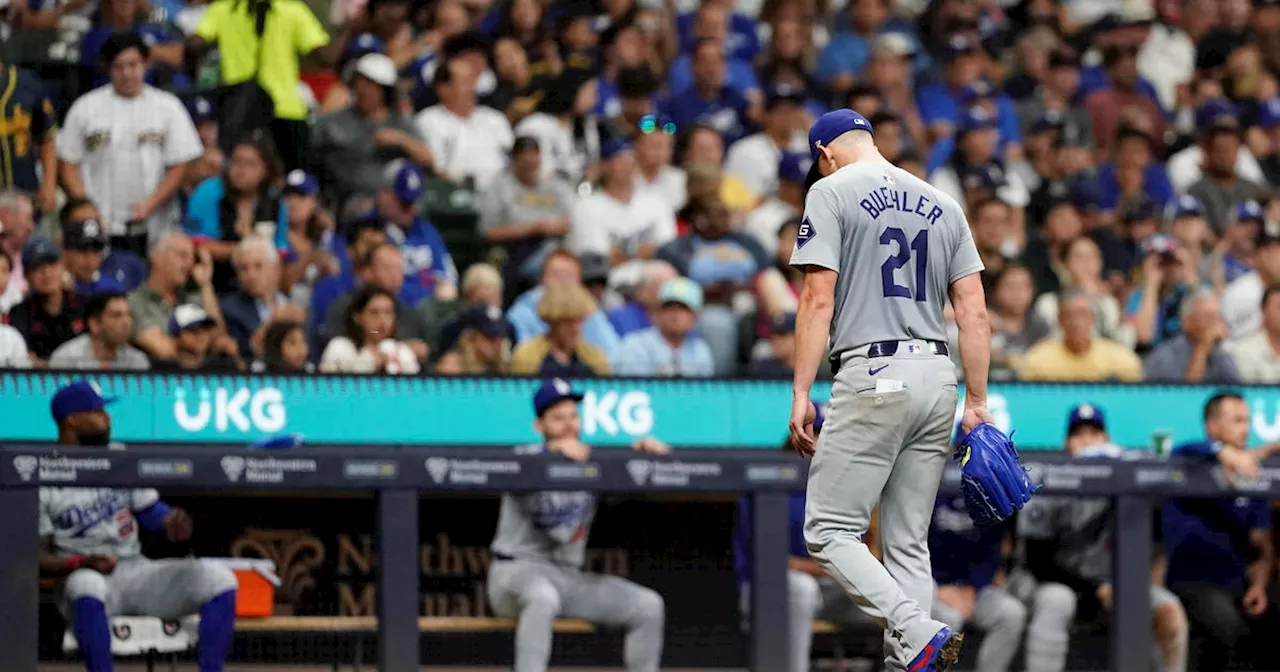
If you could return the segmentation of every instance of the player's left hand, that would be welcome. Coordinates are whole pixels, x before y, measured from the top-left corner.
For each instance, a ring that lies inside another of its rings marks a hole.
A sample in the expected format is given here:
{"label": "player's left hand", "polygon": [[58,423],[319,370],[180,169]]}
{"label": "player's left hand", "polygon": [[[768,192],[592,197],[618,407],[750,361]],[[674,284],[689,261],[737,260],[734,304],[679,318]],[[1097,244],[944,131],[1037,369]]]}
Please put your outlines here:
{"label": "player's left hand", "polygon": [[987,409],[985,405],[981,406],[967,407],[963,414],[961,424],[962,430],[967,433],[971,431],[980,424],[984,422],[995,424],[994,420]]}
{"label": "player's left hand", "polygon": [[794,397],[790,417],[789,427],[793,446],[800,454],[808,456],[813,455],[816,449],[816,438],[813,427],[816,416],[816,408],[809,398],[805,397]]}
{"label": "player's left hand", "polygon": [[658,455],[668,455],[671,451],[671,447],[663,442],[652,437],[646,436],[634,442],[632,447],[635,451]]}
{"label": "player's left hand", "polygon": [[171,541],[178,542],[183,542],[189,540],[193,532],[193,522],[189,514],[185,511],[179,508],[173,508],[164,519],[164,526],[167,538]]}

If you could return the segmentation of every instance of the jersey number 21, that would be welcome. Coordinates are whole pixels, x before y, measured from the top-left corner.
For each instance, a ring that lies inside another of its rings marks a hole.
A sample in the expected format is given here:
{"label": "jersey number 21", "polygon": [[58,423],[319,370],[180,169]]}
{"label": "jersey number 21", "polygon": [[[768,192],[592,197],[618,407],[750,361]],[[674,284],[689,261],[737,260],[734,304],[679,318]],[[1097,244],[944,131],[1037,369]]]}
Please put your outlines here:
{"label": "jersey number 21", "polygon": [[[880,234],[879,243],[883,246],[889,246],[891,254],[883,263],[881,267],[882,285],[884,297],[901,297],[923,302],[927,300],[926,287],[926,277],[928,258],[928,229],[921,229],[909,242],[906,234],[902,229],[895,227],[888,227]],[[898,284],[895,277],[896,271],[911,262],[914,255],[915,287],[914,298],[911,288]]]}

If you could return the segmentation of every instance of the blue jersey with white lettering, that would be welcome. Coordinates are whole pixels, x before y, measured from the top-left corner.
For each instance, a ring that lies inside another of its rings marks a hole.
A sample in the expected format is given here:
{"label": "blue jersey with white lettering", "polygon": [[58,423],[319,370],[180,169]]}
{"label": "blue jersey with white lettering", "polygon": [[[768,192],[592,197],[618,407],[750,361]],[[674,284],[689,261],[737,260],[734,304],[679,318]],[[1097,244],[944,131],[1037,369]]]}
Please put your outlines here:
{"label": "blue jersey with white lettering", "polygon": [[437,285],[443,283],[458,284],[458,274],[455,264],[438,230],[425,219],[417,218],[407,230],[394,225],[388,225],[386,232],[388,241],[400,246],[404,267],[406,285],[415,285],[421,288],[426,296],[433,296]]}
{"label": "blue jersey with white lettering", "polygon": [[838,272],[831,335],[833,356],[873,342],[912,339],[947,341],[944,307],[950,283],[984,269],[961,207],[954,199],[906,171],[882,161],[868,161],[847,165],[815,183],[809,191],[790,264],[799,267],[813,265]]}

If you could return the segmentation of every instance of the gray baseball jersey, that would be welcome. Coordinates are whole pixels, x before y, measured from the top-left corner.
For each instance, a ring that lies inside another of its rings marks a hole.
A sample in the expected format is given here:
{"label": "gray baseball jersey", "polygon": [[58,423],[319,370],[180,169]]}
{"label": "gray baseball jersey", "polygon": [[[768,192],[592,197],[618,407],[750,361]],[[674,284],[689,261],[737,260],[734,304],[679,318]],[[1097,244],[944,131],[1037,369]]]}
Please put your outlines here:
{"label": "gray baseball jersey", "polygon": [[138,524],[133,513],[143,511],[160,500],[155,489],[41,488],[39,492],[40,509],[39,532],[41,537],[52,536],[55,548],[66,553],[76,555],[105,555],[123,559],[140,555],[141,547],[138,538]]}
{"label": "gray baseball jersey", "polygon": [[[491,549],[494,554],[520,559],[549,561],[556,564],[580,568],[584,561],[589,529],[596,511],[596,500],[591,492],[559,491],[547,491],[528,494],[504,494],[501,503],[497,529]],[[538,454],[545,450],[544,445],[531,445],[516,448],[517,454]]]}
{"label": "gray baseball jersey", "polygon": [[943,312],[950,283],[984,269],[960,205],[952,198],[904,170],[886,163],[862,163],[848,165],[814,184],[807,195],[803,219],[790,262],[793,266],[815,265],[838,272],[831,335],[833,356],[872,342],[920,339],[946,342],[947,334]]}

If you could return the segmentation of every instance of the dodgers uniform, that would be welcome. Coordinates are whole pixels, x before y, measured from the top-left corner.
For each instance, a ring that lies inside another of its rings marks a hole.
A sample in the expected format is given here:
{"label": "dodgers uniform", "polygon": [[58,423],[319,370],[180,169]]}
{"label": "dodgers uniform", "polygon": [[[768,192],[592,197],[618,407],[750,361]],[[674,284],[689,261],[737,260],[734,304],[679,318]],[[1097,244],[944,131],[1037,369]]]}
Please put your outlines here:
{"label": "dodgers uniform", "polygon": [[[815,266],[836,271],[830,357],[836,371],[826,423],[811,464],[808,483],[805,536],[811,554],[863,610],[885,626],[886,661],[890,669],[903,670],[915,655],[931,655],[933,638],[942,632],[944,624],[929,617],[934,589],[927,540],[934,501],[944,466],[951,451],[950,439],[958,398],[956,370],[949,357],[944,309],[951,283],[984,269],[961,207],[955,200],[906,171],[885,162],[862,161],[843,166],[810,187],[791,262],[794,267]],[[826,144],[848,131],[873,129],[861,115],[844,110],[824,116],[809,134]],[[877,561],[861,539],[878,501],[883,542],[883,564]],[[828,116],[848,126],[824,128]]]}
{"label": "dodgers uniform", "polygon": [[[200,672],[220,672],[234,633],[236,590],[237,580],[227,567],[192,558],[151,560],[142,555],[138,534],[139,526],[158,533],[165,533],[165,520],[173,509],[161,500],[155,489],[70,488],[50,487],[39,489],[39,535],[55,556],[67,557],[67,568],[78,566],[60,583],[60,605],[73,630],[89,672],[109,672],[113,667],[109,616],[150,616],[172,620],[199,613],[197,661]],[[59,426],[77,414],[104,412],[113,399],[103,397],[96,385],[78,380],[58,390],[51,403],[52,414]],[[116,559],[115,568],[107,575],[82,565],[88,556],[104,556]]]}
{"label": "dodgers uniform", "polygon": [[[493,560],[488,573],[487,595],[496,614],[517,619],[515,643],[515,672],[543,672],[548,669],[554,621],[560,616],[625,628],[624,663],[628,672],[658,672],[662,651],[665,610],[663,598],[655,591],[619,577],[582,571],[589,531],[598,505],[593,492],[549,491],[526,494],[503,494],[497,529],[491,548]],[[534,399],[537,411],[567,399],[582,399],[569,391],[567,384],[559,380],[545,384]],[[546,451],[545,444],[516,448],[517,454],[538,454]]]}
{"label": "dodgers uniform", "polygon": [[973,588],[976,596],[972,614],[967,620],[961,612],[936,598],[931,609],[933,617],[960,632],[968,621],[985,633],[976,662],[976,669],[986,672],[1007,672],[1017,652],[1027,615],[1025,606],[1003,588],[992,583],[1000,565],[1000,550],[1004,529],[1003,525],[980,531],[966,510],[964,495],[943,495],[937,497],[929,537],[929,543],[934,580],[938,586],[961,586]]}

